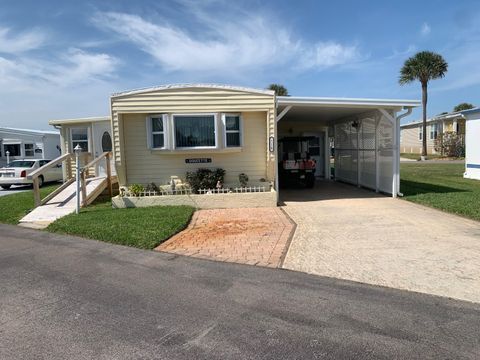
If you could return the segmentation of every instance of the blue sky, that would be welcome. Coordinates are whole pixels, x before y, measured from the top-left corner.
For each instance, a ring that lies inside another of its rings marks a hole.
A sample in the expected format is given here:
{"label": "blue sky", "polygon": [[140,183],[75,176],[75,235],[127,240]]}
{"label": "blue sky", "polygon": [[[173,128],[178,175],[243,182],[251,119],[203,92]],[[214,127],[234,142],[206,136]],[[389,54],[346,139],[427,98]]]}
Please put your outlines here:
{"label": "blue sky", "polygon": [[[251,0],[234,2],[225,0],[117,1],[19,1],[4,2],[0,15],[0,126],[48,129],[48,119],[104,115],[109,113],[109,96],[112,92],[169,83],[190,83],[194,82],[223,83],[262,88],[273,82],[284,84],[292,95],[305,96],[396,98],[420,99],[420,87],[418,83],[402,87],[398,85],[398,72],[404,60],[421,50],[431,50],[442,54],[450,65],[447,77],[430,83],[429,116],[450,110],[457,104],[465,101],[480,105],[480,21],[480,3],[476,1],[325,1]],[[421,117],[418,109],[407,121]]]}

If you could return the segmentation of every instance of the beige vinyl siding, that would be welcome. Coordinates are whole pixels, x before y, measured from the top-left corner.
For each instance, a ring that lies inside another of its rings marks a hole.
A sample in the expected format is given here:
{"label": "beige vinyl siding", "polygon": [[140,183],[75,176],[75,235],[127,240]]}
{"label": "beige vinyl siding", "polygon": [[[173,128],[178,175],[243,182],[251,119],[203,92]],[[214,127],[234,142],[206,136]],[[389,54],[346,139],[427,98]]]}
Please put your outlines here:
{"label": "beige vinyl siding", "polygon": [[[401,128],[401,134],[400,153],[406,153],[421,154],[422,150],[422,140],[419,139],[419,135],[421,124],[419,124],[414,126]],[[427,153],[430,154],[435,153],[434,146],[434,140],[430,140],[430,123],[427,126]]]}
{"label": "beige vinyl siding", "polygon": [[[127,184],[137,183],[146,184],[153,182],[159,185],[168,184],[172,176],[177,176],[184,180],[187,171],[193,171],[198,168],[223,168],[226,172],[226,184],[238,184],[238,174],[245,172],[249,177],[251,182],[257,182],[262,178],[267,178],[266,158],[267,144],[266,138],[267,130],[267,112],[246,112],[242,114],[243,128],[243,146],[241,150],[222,152],[222,150],[199,151],[187,151],[151,150],[147,148],[146,118],[149,114],[126,114],[122,116],[125,136],[125,147],[124,151],[127,168]],[[200,164],[186,164],[184,159],[206,157],[212,159],[212,163]]]}
{"label": "beige vinyl siding", "polygon": [[[113,141],[116,167],[120,185],[126,185],[128,177],[128,183],[137,182],[146,183],[147,171],[136,167],[131,161],[144,161],[130,155],[138,156],[138,150],[131,148],[140,135],[145,137],[145,118],[148,114],[169,113],[208,113],[241,112],[245,118],[258,118],[258,134],[249,133],[250,140],[244,135],[245,145],[242,153],[257,157],[253,161],[257,164],[263,162],[264,168],[261,172],[256,164],[252,170],[255,177],[262,176],[272,181],[275,173],[275,160],[274,153],[269,152],[267,146],[269,137],[275,135],[276,126],[275,121],[276,112],[274,95],[220,87],[184,87],[182,88],[165,88],[142,92],[115,96],[111,97],[111,106]],[[214,158],[213,166],[219,166],[240,155],[219,153],[210,153]],[[129,114],[141,114],[143,122],[138,133],[130,133],[132,127],[129,121],[138,121],[139,117]],[[173,166],[170,172],[178,172],[183,165],[184,171],[187,164],[175,165],[173,160],[166,160],[167,164],[164,169]],[[248,149],[247,143],[253,145],[253,141],[256,143],[253,150]],[[127,148],[130,153],[129,158],[125,159]],[[143,146],[144,150],[149,152],[145,142]],[[202,157],[198,151],[194,157]],[[238,166],[240,172],[245,171]],[[259,113],[264,113],[260,119]],[[232,170],[232,164],[227,164]],[[252,113],[257,115],[248,116]]]}

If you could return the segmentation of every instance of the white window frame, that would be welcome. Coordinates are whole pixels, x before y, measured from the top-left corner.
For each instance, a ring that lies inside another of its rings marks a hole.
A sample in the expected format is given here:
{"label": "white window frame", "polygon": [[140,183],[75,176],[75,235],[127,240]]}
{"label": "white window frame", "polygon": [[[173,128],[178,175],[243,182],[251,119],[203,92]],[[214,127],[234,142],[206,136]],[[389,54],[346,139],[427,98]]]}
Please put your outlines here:
{"label": "white window frame", "polygon": [[[233,148],[239,148],[243,147],[243,121],[242,114],[240,113],[222,113],[223,133],[224,137],[223,142],[223,146],[230,149]],[[239,130],[227,130],[226,125],[226,117],[229,116],[238,116],[239,118]],[[239,133],[239,140],[240,144],[237,146],[228,146],[227,141],[227,133]]]}
{"label": "white window frame", "polygon": [[10,145],[18,145],[20,150],[18,155],[9,154],[9,158],[11,159],[14,158],[23,157],[22,146],[23,145],[22,142],[18,141],[7,141],[2,144],[3,148],[3,152],[5,155],[6,158],[6,153],[5,146]]}
{"label": "white window frame", "polygon": [[[218,114],[216,113],[175,113],[171,115],[171,124],[173,141],[172,148],[178,151],[202,149],[219,149],[218,132],[218,120],[217,122]],[[191,117],[200,116],[213,116],[214,122],[214,134],[215,146],[207,146],[185,147],[177,147],[176,143],[176,139],[175,118],[177,116],[193,116]]]}
{"label": "white window frame", "polygon": [[[167,114],[154,114],[147,116],[146,120],[147,140],[147,147],[152,150],[165,150],[169,149],[169,130],[170,128]],[[163,124],[163,132],[157,131],[154,132],[152,129],[152,118],[162,118]],[[164,140],[164,147],[153,147],[153,135],[157,134],[163,134]]]}
{"label": "white window frame", "polygon": [[[70,139],[69,144],[70,150],[71,148],[71,153],[74,153],[73,141],[74,142],[72,134],[73,130],[84,129],[88,130],[87,131],[87,141],[86,139],[87,145],[87,149],[86,153],[90,153],[92,149],[91,138],[91,133],[90,126],[74,126],[76,127],[71,127],[69,130]],[[81,140],[82,143],[85,140]],[[78,142],[78,140],[75,141]]]}
{"label": "white window frame", "polygon": [[419,141],[422,141],[423,139],[423,126],[422,124],[419,128]]}
{"label": "white window frame", "polygon": [[[28,143],[23,143],[23,145],[24,157],[34,158],[35,156],[35,143],[31,143],[27,142]],[[27,151],[26,147],[27,145],[31,145],[32,146],[31,151],[32,151],[32,155],[27,155]]]}
{"label": "white window frame", "polygon": [[[430,132],[429,136],[430,140],[435,140],[438,135],[438,124],[436,123],[430,125]],[[437,133],[437,136],[435,136],[435,133]]]}

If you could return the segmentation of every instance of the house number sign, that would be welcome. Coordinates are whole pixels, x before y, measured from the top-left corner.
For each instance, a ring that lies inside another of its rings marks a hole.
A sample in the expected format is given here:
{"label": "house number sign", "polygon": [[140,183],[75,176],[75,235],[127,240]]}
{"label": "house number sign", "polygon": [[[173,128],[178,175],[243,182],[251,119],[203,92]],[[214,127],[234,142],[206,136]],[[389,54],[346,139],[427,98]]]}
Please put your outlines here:
{"label": "house number sign", "polygon": [[187,158],[189,159],[185,159],[185,163],[190,164],[210,163],[212,162],[212,159],[210,158]]}
{"label": "house number sign", "polygon": [[274,144],[274,138],[275,137],[271,136],[269,138],[269,150],[270,152],[274,152],[275,149]]}

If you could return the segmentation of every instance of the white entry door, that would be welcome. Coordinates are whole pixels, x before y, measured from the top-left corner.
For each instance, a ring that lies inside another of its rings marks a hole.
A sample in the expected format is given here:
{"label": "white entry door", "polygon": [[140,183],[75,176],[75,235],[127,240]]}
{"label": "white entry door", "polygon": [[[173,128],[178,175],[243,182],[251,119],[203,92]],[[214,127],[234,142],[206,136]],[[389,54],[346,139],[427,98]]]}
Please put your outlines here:
{"label": "white entry door", "polygon": [[[94,140],[94,154],[95,158],[99,156],[103,153],[108,151],[112,151],[111,127],[109,122],[101,122],[94,124],[93,134]],[[106,176],[106,165],[105,161],[100,161],[97,167],[96,171],[99,176]],[[112,173],[114,172],[113,161],[111,161],[111,165]]]}

